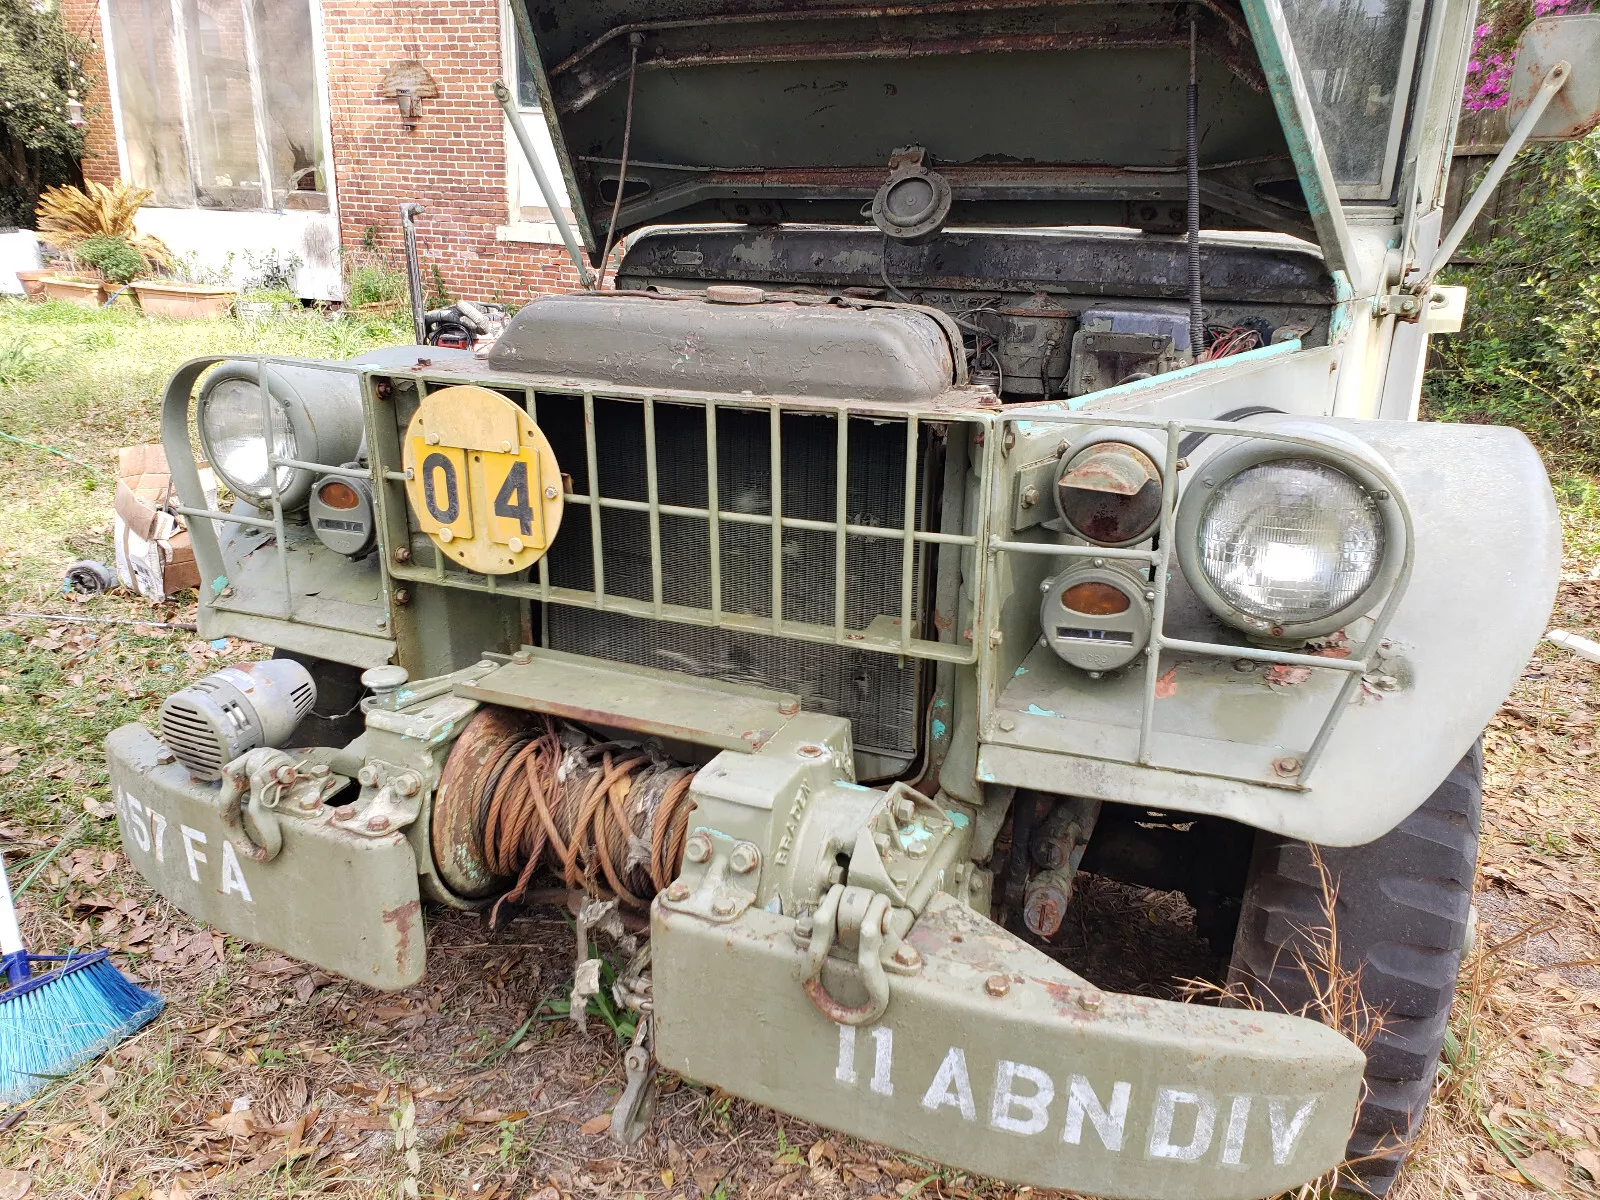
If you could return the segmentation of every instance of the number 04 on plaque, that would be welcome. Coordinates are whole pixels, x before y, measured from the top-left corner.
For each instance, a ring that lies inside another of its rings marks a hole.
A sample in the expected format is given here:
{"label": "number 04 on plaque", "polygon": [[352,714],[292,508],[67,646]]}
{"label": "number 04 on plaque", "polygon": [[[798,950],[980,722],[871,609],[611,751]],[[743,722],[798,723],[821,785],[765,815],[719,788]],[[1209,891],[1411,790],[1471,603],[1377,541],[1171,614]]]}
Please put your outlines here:
{"label": "number 04 on plaque", "polygon": [[478,386],[454,386],[428,394],[410,422],[405,441],[406,490],[416,524],[445,555],[469,569],[487,574],[508,574],[526,569],[546,552],[559,527],[563,506],[559,466],[546,438],[526,412],[500,393]]}

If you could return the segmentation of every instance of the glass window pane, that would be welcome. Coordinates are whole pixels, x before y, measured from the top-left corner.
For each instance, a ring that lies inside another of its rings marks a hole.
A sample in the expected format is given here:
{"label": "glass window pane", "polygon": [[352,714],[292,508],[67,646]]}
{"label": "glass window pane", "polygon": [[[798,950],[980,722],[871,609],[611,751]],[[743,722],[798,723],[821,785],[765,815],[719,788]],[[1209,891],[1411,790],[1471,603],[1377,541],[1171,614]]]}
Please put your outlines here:
{"label": "glass window pane", "polygon": [[265,111],[265,130],[273,206],[326,211],[327,203],[323,164],[319,93],[314,68],[311,17],[308,0],[246,0],[251,4]]}
{"label": "glass window pane", "polygon": [[[517,29],[515,12],[513,12],[511,35],[515,48],[516,78],[519,107],[523,109],[536,109],[540,108],[538,95],[534,83],[534,75],[531,63],[524,49],[524,42]],[[525,0],[511,0],[512,4],[525,3]]]}
{"label": "glass window pane", "polygon": [[197,197],[200,206],[228,209],[263,208],[261,162],[257,150],[254,103],[247,61],[247,32],[244,9],[238,0],[188,0],[183,6],[185,21],[180,37],[187,51],[191,90]]}
{"label": "glass window pane", "polygon": [[131,180],[156,191],[156,203],[166,206],[249,210],[292,208],[325,211],[328,206],[309,0],[109,0],[111,42]]}
{"label": "glass window pane", "polygon": [[1367,191],[1387,190],[1389,180],[1385,177],[1391,138],[1397,138],[1409,88],[1413,7],[1421,0],[1285,0],[1284,11],[1297,56],[1311,96],[1315,117],[1338,183]]}
{"label": "glass window pane", "polygon": [[110,54],[115,56],[118,95],[130,182],[155,192],[154,202],[160,206],[193,207],[194,197],[183,132],[183,121],[172,33],[172,7],[169,0],[108,0]]}

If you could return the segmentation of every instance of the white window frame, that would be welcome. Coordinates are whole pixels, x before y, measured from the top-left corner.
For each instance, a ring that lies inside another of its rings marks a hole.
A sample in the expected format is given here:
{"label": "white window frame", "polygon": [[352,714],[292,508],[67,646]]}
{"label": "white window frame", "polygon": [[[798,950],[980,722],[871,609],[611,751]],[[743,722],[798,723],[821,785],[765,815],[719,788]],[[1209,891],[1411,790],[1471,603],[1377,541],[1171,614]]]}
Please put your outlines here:
{"label": "white window frame", "polygon": [[[308,0],[312,38],[313,74],[319,93],[320,134],[325,172],[325,193],[328,203],[327,214],[336,232],[340,227],[330,103],[329,78],[322,0]],[[114,44],[109,0],[98,0],[97,8],[118,163],[119,178],[129,179],[129,154],[119,86],[119,66]],[[270,204],[270,174],[266,166],[265,132],[261,126],[264,110],[259,92],[259,67],[251,17],[245,7],[246,38],[257,131],[256,137],[264,200]],[[174,60],[180,93],[186,152],[190,156],[191,196],[196,172],[195,140],[191,132],[187,56],[180,49]],[[214,212],[275,213],[283,211],[266,205],[259,209],[209,210]],[[172,0],[175,32],[183,29],[177,0]],[[197,201],[188,207],[199,208]]]}
{"label": "white window frame", "polygon": [[[525,208],[548,209],[508,121],[502,120],[503,143],[505,147],[506,223],[495,230],[497,241],[552,245],[562,245],[554,220],[525,220],[522,215]],[[541,108],[521,106],[517,75],[518,34],[510,5],[519,0],[502,0],[500,5],[502,65],[502,80],[514,96],[519,98],[518,112],[537,150],[541,151],[541,161],[551,182],[562,191],[569,222],[573,220],[570,201],[565,195],[565,182]]]}

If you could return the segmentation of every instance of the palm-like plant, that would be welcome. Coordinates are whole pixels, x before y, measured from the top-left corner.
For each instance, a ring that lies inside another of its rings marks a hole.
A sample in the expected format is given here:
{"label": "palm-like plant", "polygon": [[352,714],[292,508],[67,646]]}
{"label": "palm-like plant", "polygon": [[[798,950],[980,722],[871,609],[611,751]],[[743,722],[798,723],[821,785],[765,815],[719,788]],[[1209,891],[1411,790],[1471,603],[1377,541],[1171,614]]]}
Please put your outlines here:
{"label": "palm-like plant", "polygon": [[42,196],[35,210],[38,232],[42,241],[69,254],[86,239],[99,235],[122,238],[153,267],[170,266],[172,252],[160,239],[135,232],[136,213],[153,194],[150,190],[136,187],[121,181],[109,186],[88,180],[83,189],[68,185],[49,189]]}

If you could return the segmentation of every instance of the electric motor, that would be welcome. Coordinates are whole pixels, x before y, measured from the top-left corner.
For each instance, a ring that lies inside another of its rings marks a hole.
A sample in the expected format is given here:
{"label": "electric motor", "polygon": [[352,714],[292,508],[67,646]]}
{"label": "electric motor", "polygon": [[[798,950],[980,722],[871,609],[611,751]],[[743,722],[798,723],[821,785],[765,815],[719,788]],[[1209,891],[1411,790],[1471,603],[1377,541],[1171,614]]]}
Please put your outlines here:
{"label": "electric motor", "polygon": [[159,713],[159,737],[198,780],[220,780],[225,765],[257,746],[281,747],[316,704],[316,687],[310,672],[299,663],[286,658],[228,666],[168,696]]}

